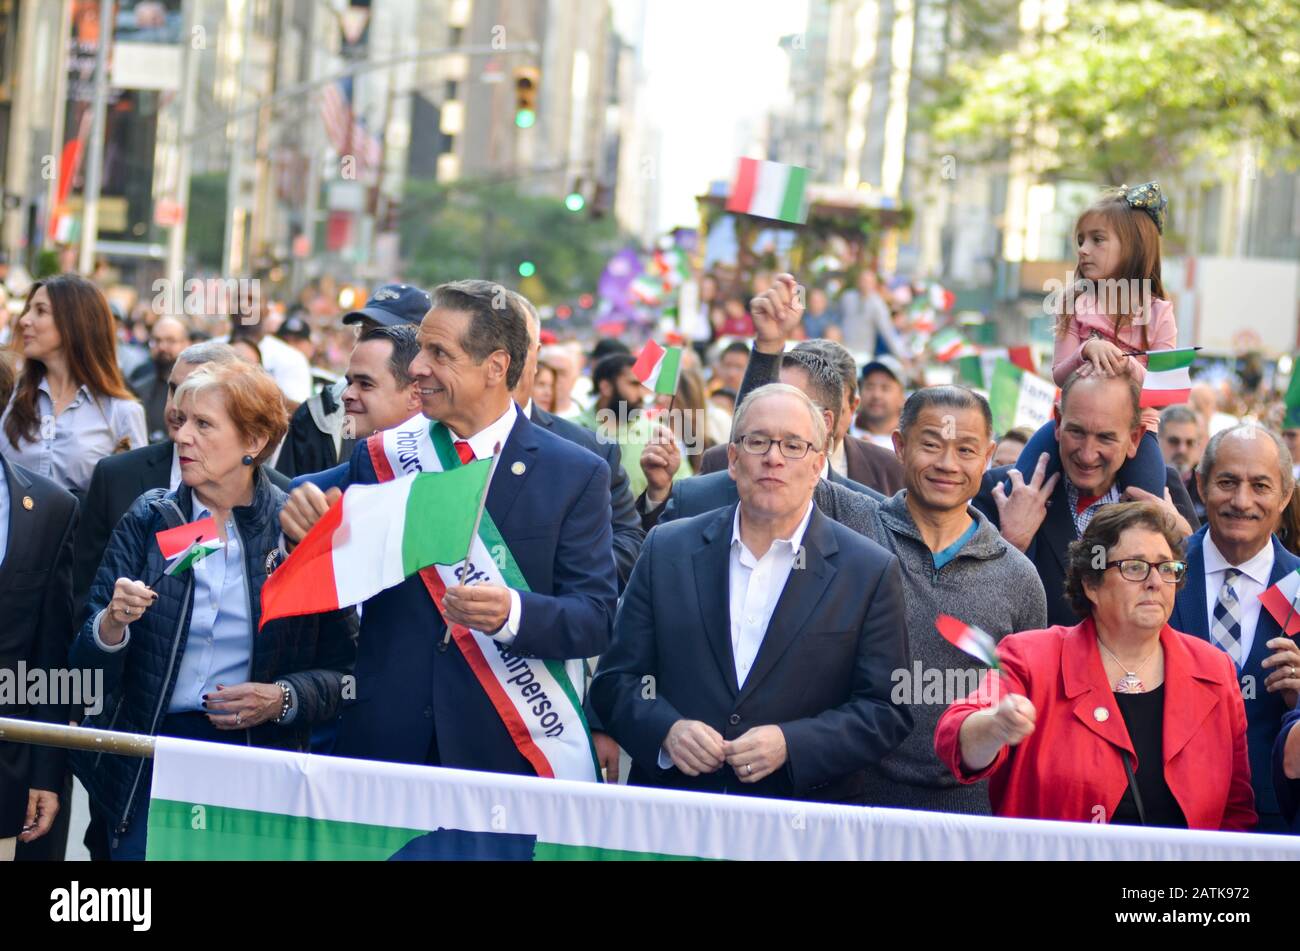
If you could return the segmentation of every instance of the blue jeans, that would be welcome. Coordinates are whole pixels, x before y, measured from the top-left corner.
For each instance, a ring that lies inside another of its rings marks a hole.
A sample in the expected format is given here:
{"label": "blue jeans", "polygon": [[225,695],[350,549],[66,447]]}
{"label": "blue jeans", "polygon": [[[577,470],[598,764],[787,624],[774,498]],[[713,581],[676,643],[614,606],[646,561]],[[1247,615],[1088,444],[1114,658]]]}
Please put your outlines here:
{"label": "blue jeans", "polygon": [[[141,861],[145,859],[149,810],[149,796],[152,761],[146,761],[140,785],[136,792],[139,802],[125,833],[117,837],[111,825],[106,829],[109,841],[109,854],[112,861]],[[205,714],[193,712],[166,715],[161,725],[159,735],[212,742],[246,744],[247,730],[220,730],[213,726]]]}
{"label": "blue jeans", "polygon": [[[1167,469],[1157,438],[1153,433],[1147,432],[1142,437],[1136,455],[1124,463],[1117,475],[1117,483],[1121,492],[1132,485],[1144,490],[1162,499],[1166,486]],[[1055,421],[1050,421],[1036,432],[1022,451],[1014,468],[1021,472],[1027,483],[1032,477],[1040,455],[1045,452],[1049,455],[1045,479],[1061,469],[1058,443],[1055,437]],[[1009,479],[1005,487],[1009,491]]]}

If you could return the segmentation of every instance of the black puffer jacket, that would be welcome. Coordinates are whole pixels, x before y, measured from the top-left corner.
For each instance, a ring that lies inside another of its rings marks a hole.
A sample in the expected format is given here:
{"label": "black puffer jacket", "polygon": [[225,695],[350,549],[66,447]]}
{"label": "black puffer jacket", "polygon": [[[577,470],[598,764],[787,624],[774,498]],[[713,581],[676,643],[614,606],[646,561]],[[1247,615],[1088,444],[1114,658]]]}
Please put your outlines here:
{"label": "black puffer jacket", "polygon": [[[108,604],[119,576],[148,581],[160,575],[165,563],[154,536],[157,532],[191,520],[191,490],[182,484],[175,493],[155,488],[139,497],[115,528],[89,592],[87,619],[71,648],[71,667],[102,670],[107,701],[101,715],[85,719],[82,725],[155,736],[169,706],[188,636],[194,585],[192,571],[157,581],[157,601],[130,628],[126,648],[109,654],[95,645],[93,621]],[[297,713],[285,727],[268,722],[243,732],[246,744],[304,751],[312,725],[330,720],[338,713],[344,676],[351,673],[355,659],[357,623],[354,610],[277,620],[256,631],[262,585],[278,560],[279,513],[287,496],[259,470],[252,504],[232,510],[243,551],[254,623],[251,682],[263,684],[285,679],[296,691]],[[141,800],[150,794],[151,761],[104,753],[75,753],[72,768],[118,834],[125,830]]]}

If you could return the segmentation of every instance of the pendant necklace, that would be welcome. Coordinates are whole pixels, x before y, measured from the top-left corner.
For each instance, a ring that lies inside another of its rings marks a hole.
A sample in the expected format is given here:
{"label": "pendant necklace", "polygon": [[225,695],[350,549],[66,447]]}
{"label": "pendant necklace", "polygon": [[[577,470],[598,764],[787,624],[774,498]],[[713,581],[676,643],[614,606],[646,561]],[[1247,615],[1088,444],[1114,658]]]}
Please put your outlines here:
{"label": "pendant necklace", "polygon": [[1159,649],[1159,643],[1133,671],[1127,671],[1126,666],[1098,637],[1098,643],[1122,670],[1126,671],[1125,675],[1114,683],[1113,691],[1117,693],[1139,693],[1144,692],[1145,688],[1142,680],[1138,677],[1138,673],[1151,659]]}

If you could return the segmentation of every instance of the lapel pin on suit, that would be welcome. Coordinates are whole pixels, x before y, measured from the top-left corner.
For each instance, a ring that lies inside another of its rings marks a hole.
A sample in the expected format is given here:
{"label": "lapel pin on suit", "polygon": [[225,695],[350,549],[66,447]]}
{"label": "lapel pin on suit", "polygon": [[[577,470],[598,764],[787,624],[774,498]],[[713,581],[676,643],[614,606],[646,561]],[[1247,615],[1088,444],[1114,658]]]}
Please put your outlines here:
{"label": "lapel pin on suit", "polygon": [[523,475],[526,470],[525,464],[521,461],[517,461],[512,464],[511,469],[512,473],[516,475]]}
{"label": "lapel pin on suit", "polygon": [[1109,717],[1109,712],[1107,708],[1102,706],[1094,708],[1093,714],[1095,719],[1099,722],[1105,722]]}
{"label": "lapel pin on suit", "polygon": [[23,508],[29,511],[33,510],[34,506],[34,501],[31,496],[24,496],[22,500]]}

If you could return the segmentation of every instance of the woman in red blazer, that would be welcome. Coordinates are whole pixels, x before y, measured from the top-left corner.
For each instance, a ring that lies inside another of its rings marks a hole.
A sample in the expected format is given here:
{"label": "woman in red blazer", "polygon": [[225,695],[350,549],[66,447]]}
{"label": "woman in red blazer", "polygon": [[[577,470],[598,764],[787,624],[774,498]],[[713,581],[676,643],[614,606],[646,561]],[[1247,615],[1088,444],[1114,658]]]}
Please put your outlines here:
{"label": "woman in red blazer", "polygon": [[1257,823],[1247,757],[1245,711],[1233,663],[1225,650],[1169,628],[1167,622],[1186,567],[1177,554],[1182,544],[1162,507],[1149,502],[1103,506],[1070,550],[1066,586],[1073,607],[1085,620],[1077,626],[1016,633],[1005,638],[996,647],[1002,671],[989,671],[978,692],[948,707],[935,733],[935,750],[962,784],[989,778],[993,811],[1001,816],[1246,831]]}

